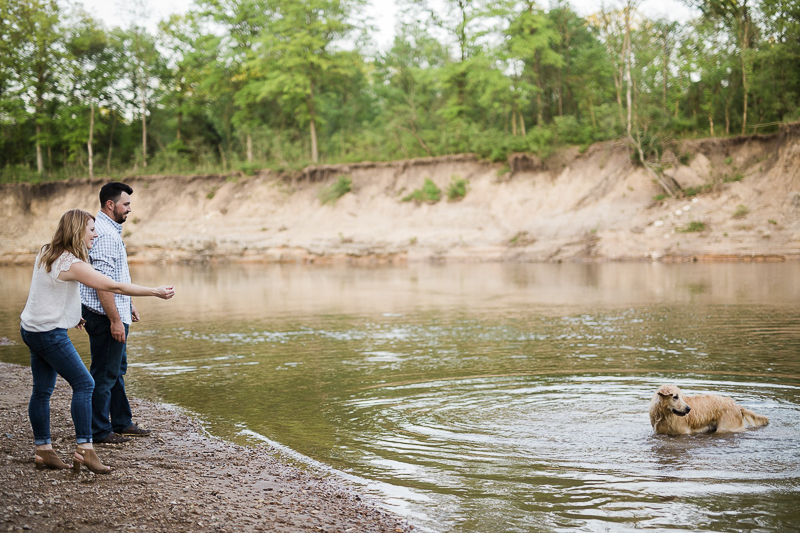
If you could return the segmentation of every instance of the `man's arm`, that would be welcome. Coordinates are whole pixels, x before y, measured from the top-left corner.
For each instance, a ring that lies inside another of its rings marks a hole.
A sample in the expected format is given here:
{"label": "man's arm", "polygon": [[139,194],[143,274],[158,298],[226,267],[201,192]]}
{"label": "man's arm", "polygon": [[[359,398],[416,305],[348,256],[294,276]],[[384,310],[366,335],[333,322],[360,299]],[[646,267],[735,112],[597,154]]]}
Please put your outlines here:
{"label": "man's arm", "polygon": [[[115,253],[113,241],[107,235],[101,235],[95,239],[94,245],[89,254],[92,259],[92,267],[99,272],[113,279],[113,275],[115,267],[112,259]],[[114,293],[106,291],[97,290],[97,296],[110,322],[110,328],[112,336],[117,342],[125,342],[126,339],[124,326],[116,306]]]}
{"label": "man's arm", "polygon": [[110,328],[112,336],[117,342],[125,342],[126,339],[124,326],[116,306],[114,293],[98,290],[97,293],[98,298],[110,322]]}

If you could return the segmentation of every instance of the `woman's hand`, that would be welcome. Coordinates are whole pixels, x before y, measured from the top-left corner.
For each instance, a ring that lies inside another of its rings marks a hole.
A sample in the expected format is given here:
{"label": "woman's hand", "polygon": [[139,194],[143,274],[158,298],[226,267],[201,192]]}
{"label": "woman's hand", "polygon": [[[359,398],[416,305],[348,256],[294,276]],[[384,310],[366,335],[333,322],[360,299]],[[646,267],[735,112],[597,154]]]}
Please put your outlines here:
{"label": "woman's hand", "polygon": [[156,293],[155,296],[167,300],[172,298],[175,294],[174,285],[172,286],[160,286],[155,289]]}

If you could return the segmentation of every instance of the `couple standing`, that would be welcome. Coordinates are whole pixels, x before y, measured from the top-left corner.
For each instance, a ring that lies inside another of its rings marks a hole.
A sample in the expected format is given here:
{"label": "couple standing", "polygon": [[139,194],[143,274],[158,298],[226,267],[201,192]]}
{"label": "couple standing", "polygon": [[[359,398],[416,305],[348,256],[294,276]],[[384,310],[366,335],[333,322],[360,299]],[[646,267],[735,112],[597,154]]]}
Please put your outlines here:
{"label": "couple standing", "polygon": [[[38,468],[68,468],[51,447],[49,405],[57,374],[65,378],[73,389],[71,412],[76,433],[77,448],[73,458],[73,469],[79,470],[81,463],[95,473],[110,473],[110,468],[102,464],[94,451],[92,443],[117,444],[130,440],[128,436],[145,436],[151,433],[134,423],[125,390],[124,377],[127,367],[126,341],[129,325],[140,319],[130,296],[154,296],[169,300],[175,294],[172,286],[149,288],[131,284],[125,247],[121,237],[122,226],[131,211],[131,186],[113,181],[101,187],[99,196],[101,208],[96,218],[82,210],[70,210],[62,216],[51,241],[37,256],[28,300],[21,316],[21,336],[30,350],[33,379],[33,391],[29,404],[29,413],[35,441],[35,463]],[[70,327],[85,327],[90,339],[91,363],[88,372],[66,333]]]}

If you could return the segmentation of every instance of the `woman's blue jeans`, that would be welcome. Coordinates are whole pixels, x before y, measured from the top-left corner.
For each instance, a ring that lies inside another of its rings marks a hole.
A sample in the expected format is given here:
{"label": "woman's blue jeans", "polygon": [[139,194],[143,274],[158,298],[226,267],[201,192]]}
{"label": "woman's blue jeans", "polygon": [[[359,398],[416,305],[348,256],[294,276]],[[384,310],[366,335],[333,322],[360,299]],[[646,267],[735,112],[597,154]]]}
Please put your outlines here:
{"label": "woman's blue jeans", "polygon": [[91,406],[94,380],[73,345],[65,329],[60,328],[45,332],[31,332],[21,328],[22,339],[29,348],[31,356],[31,368],[33,376],[33,391],[30,399],[28,411],[34,435],[35,445],[51,444],[50,423],[50,399],[55,387],[57,375],[61,375],[69,384],[73,391],[71,406],[71,413],[75,429],[77,444],[92,442],[91,425]]}

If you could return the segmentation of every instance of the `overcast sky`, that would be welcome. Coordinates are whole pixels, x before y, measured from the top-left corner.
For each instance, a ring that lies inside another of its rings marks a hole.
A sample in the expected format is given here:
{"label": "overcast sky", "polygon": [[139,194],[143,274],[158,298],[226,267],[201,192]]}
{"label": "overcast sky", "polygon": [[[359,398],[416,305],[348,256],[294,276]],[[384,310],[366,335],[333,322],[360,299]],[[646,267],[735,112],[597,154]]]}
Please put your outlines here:
{"label": "overcast sky", "polygon": [[[394,0],[368,0],[369,5],[366,12],[372,19],[377,29],[373,37],[379,47],[384,50],[390,46],[393,39],[395,22],[398,11]],[[125,0],[71,0],[83,4],[88,12],[105,23],[108,27],[127,26],[128,17]],[[661,17],[673,20],[686,20],[692,17],[692,11],[681,0],[644,0],[640,9],[650,17]],[[194,0],[143,0],[150,8],[152,14],[147,25],[150,29],[155,29],[158,21],[165,19],[171,14],[187,12]],[[570,1],[579,15],[586,15],[599,11],[602,3],[610,6],[622,4],[621,0],[575,0]],[[550,3],[546,0],[540,3],[544,5]]]}

